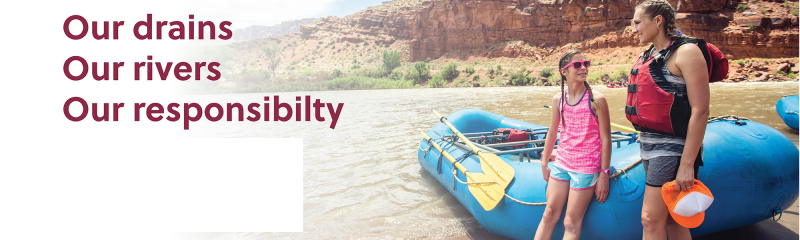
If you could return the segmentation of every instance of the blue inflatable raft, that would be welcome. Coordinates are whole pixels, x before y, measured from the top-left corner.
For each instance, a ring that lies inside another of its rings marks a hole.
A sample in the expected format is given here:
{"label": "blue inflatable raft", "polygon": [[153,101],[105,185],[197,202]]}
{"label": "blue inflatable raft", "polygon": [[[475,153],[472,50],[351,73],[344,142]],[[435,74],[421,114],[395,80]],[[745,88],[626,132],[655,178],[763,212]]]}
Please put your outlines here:
{"label": "blue inflatable raft", "polygon": [[[439,123],[426,133],[432,140],[422,140],[419,145],[418,158],[421,166],[444,186],[475,218],[486,229],[496,234],[515,239],[528,239],[533,238],[545,207],[535,203],[545,203],[546,183],[543,179],[537,152],[541,151],[546,131],[546,127],[512,119],[479,109],[464,109],[451,114],[446,119],[486,152],[493,152],[514,169],[514,178],[505,189],[505,195],[493,209],[486,211],[462,182],[469,182],[464,174],[453,169],[455,165],[446,160],[441,160],[441,152],[432,146],[431,142],[435,142],[455,158],[462,158],[460,164],[471,173],[482,173],[478,156],[465,154],[470,151],[445,124]],[[704,141],[704,166],[700,168],[700,179],[714,194],[715,200],[707,210],[703,224],[699,227],[691,230],[693,237],[751,224],[774,217],[776,218],[798,198],[798,148],[783,134],[763,124],[746,120],[721,119],[709,122]],[[582,228],[582,239],[642,239],[641,210],[645,185],[645,175],[639,160],[639,144],[630,139],[635,136],[616,132],[612,134],[613,146],[611,166],[620,175],[610,180],[609,200],[602,204],[593,199],[587,210]],[[500,128],[514,128],[528,131],[530,138],[523,148],[509,149],[503,143],[503,134],[493,130]],[[560,239],[564,231],[562,219],[554,232],[553,238]]]}
{"label": "blue inflatable raft", "polygon": [[785,96],[776,102],[776,110],[785,123],[790,127],[798,131],[798,124],[800,123],[800,119],[798,117],[798,112],[800,112],[800,98],[796,95],[792,95],[788,96]]}

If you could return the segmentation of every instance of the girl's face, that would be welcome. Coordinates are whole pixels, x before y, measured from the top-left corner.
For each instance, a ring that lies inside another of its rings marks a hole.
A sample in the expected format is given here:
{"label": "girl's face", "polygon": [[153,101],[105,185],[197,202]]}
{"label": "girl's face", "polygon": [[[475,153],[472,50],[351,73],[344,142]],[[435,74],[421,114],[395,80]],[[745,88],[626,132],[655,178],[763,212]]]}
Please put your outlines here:
{"label": "girl's face", "polygon": [[631,23],[632,29],[633,27],[632,33],[639,38],[641,44],[649,43],[653,41],[658,34],[661,16],[656,16],[655,18],[651,18],[645,14],[643,10],[637,8]]}
{"label": "girl's face", "polygon": [[588,67],[581,63],[581,67],[576,70],[571,62],[583,62],[587,60],[583,54],[577,54],[572,56],[572,58],[566,68],[560,70],[563,75],[567,77],[567,81],[586,81],[588,73]]}

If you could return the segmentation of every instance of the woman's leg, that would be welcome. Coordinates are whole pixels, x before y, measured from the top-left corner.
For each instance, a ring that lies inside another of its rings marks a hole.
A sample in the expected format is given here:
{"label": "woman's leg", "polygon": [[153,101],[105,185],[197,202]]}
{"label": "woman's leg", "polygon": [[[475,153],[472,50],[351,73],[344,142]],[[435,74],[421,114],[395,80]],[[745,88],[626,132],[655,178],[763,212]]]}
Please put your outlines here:
{"label": "woman's leg", "polygon": [[569,182],[557,180],[551,176],[549,179],[546,192],[547,204],[541,220],[537,229],[534,239],[540,240],[551,239],[555,225],[557,224],[569,193]]}
{"label": "woman's leg", "polygon": [[564,222],[565,232],[563,239],[568,240],[572,239],[576,240],[580,238],[581,228],[586,209],[594,195],[594,188],[587,188],[589,189],[577,190],[570,189],[568,198],[566,214]]}
{"label": "woman's leg", "polygon": [[667,239],[666,226],[667,218],[669,214],[668,209],[662,197],[661,188],[659,187],[645,186],[644,201],[642,209],[641,219],[644,230],[643,233],[643,239],[648,240],[658,240]]}
{"label": "woman's leg", "polygon": [[692,239],[691,233],[690,233],[689,229],[680,225],[670,216],[668,216],[666,224],[666,229],[668,237],[668,239],[673,240],[688,240]]}

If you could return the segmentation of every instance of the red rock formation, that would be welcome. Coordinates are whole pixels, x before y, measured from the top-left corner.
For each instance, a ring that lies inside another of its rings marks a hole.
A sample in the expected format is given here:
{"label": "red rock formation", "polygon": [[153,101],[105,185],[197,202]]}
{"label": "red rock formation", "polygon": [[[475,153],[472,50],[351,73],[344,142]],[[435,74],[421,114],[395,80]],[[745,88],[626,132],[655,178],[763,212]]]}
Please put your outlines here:
{"label": "red rock formation", "polygon": [[[452,51],[490,49],[493,45],[519,39],[532,46],[549,48],[574,43],[580,48],[588,49],[633,46],[638,44],[628,29],[636,5],[642,1],[576,0],[498,0],[494,1],[468,0],[427,1],[412,7],[397,7],[399,0],[386,7],[374,7],[343,18],[329,17],[320,19],[311,24],[299,27],[305,38],[311,38],[320,31],[346,34],[340,41],[360,42],[366,40],[394,42],[377,37],[382,35],[404,40],[408,40],[410,49],[406,56],[409,60],[435,58]],[[703,38],[716,45],[732,59],[758,57],[765,58],[798,57],[798,19],[784,10],[764,12],[753,16],[745,16],[734,9],[741,3],[736,0],[669,0],[679,13],[676,17],[678,27],[687,35]],[[768,6],[778,6],[782,3],[764,3]]]}

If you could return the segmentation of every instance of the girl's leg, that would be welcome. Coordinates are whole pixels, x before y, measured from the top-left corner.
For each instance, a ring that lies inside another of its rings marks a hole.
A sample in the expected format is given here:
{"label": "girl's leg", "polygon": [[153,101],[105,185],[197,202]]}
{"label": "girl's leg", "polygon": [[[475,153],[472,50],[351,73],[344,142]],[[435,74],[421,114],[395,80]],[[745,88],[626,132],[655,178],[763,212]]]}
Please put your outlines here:
{"label": "girl's leg", "polygon": [[588,188],[590,189],[576,190],[570,189],[569,194],[565,219],[564,221],[565,233],[563,239],[567,240],[572,239],[576,240],[580,238],[580,235],[583,218],[586,210],[590,202],[594,195],[594,188]]}
{"label": "girl's leg", "polygon": [[668,214],[668,209],[662,197],[661,188],[659,187],[645,186],[644,200],[641,217],[642,223],[644,229],[643,234],[643,239],[648,240],[667,240],[666,225]]}
{"label": "girl's leg", "polygon": [[538,240],[551,239],[554,228],[560,218],[560,216],[569,193],[569,182],[565,182],[556,180],[551,176],[549,179],[546,192],[547,204],[541,220],[538,226],[534,239]]}
{"label": "girl's leg", "polygon": [[668,238],[668,239],[673,240],[691,240],[692,238],[689,229],[680,225],[670,216],[669,215],[666,223],[666,227]]}

